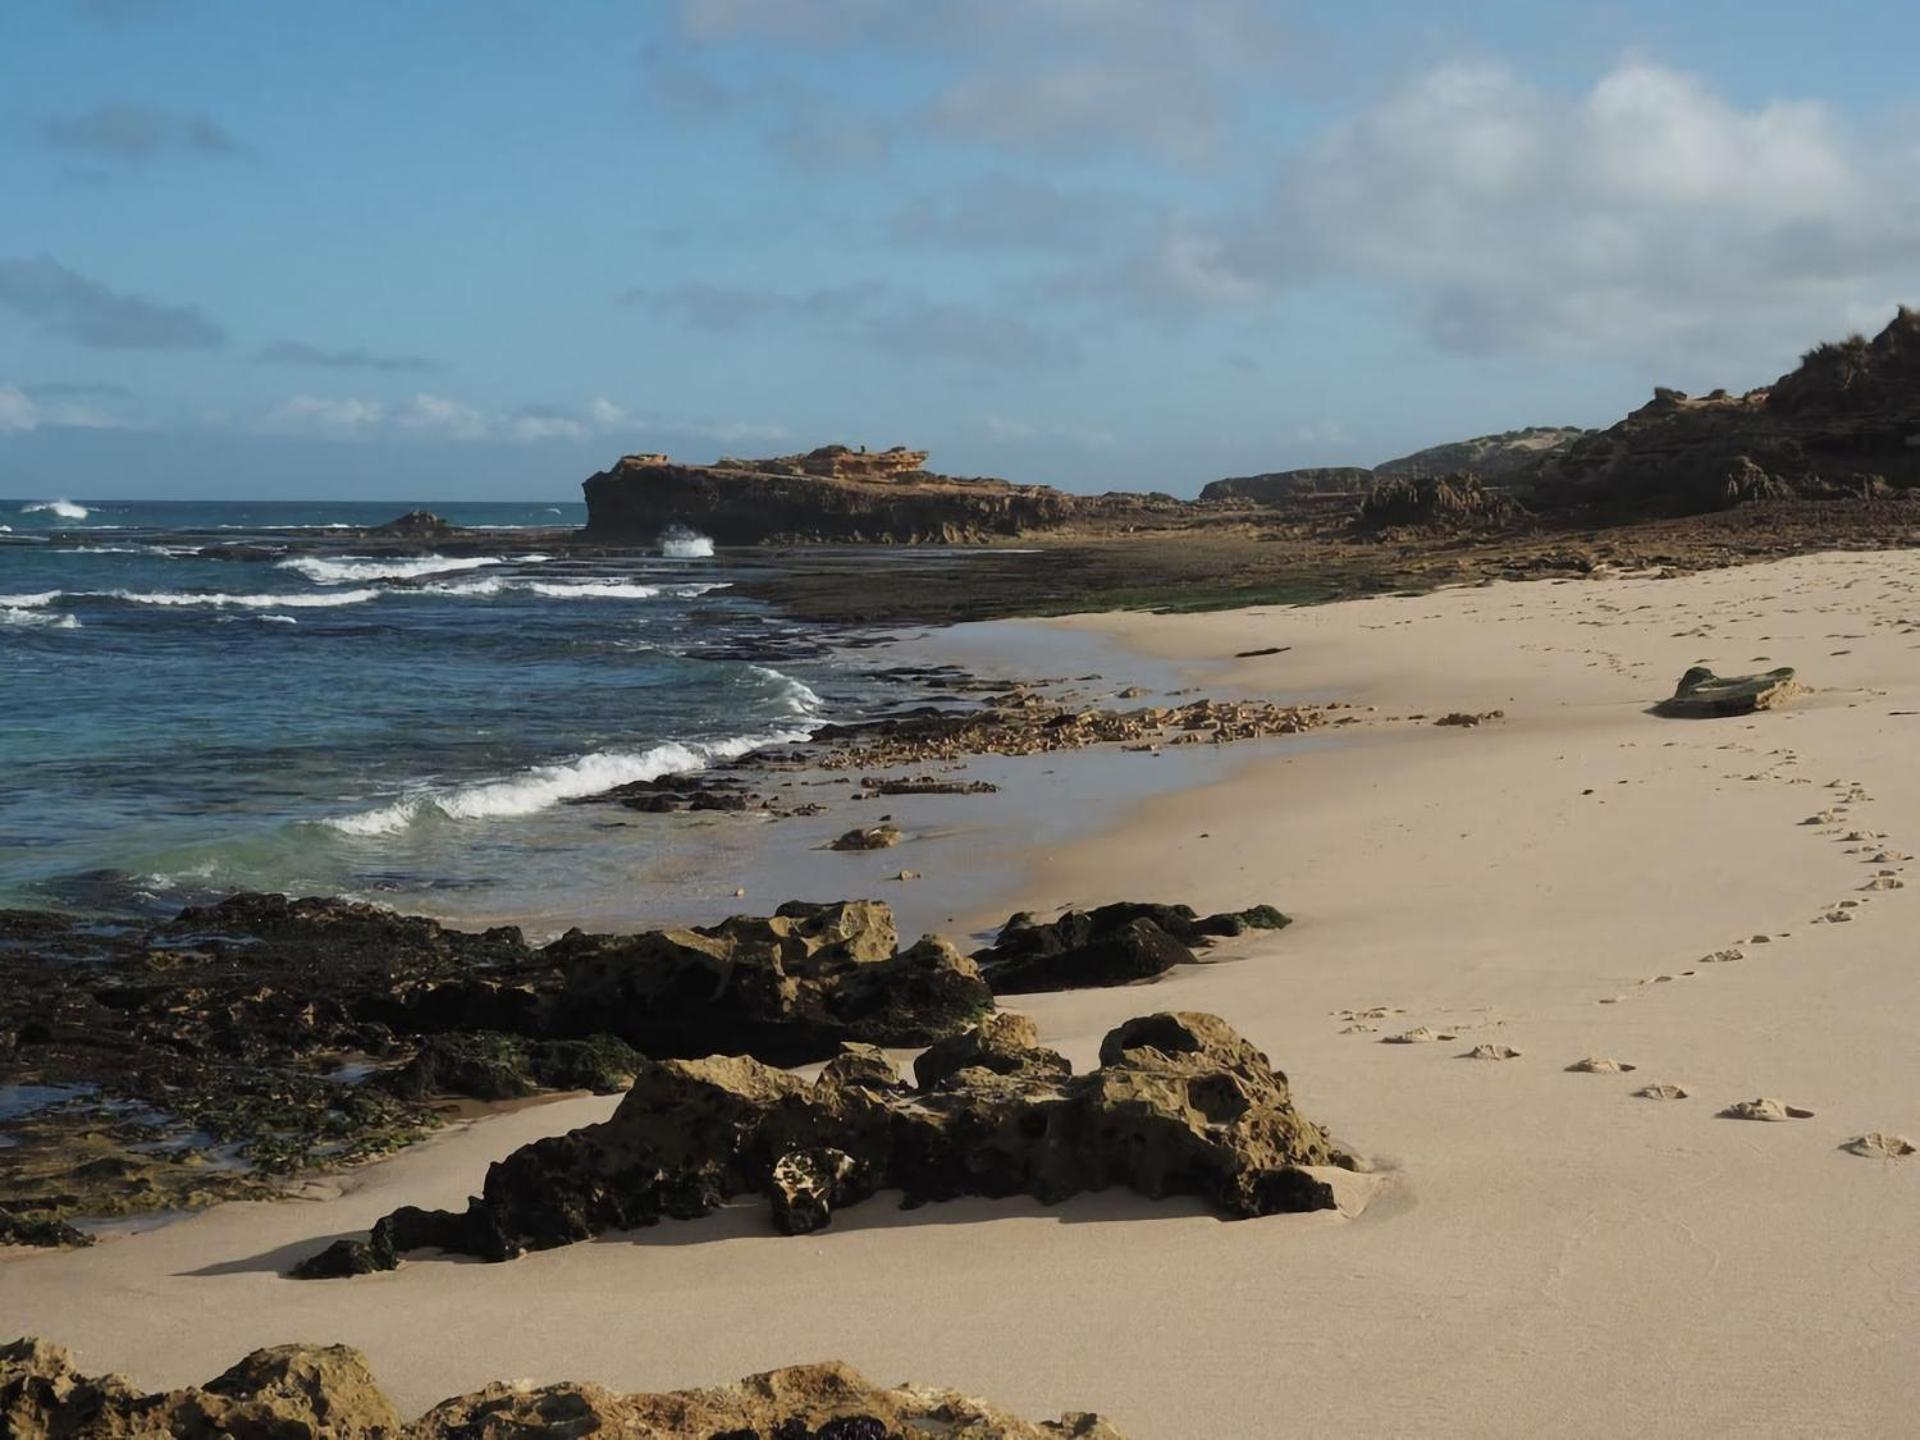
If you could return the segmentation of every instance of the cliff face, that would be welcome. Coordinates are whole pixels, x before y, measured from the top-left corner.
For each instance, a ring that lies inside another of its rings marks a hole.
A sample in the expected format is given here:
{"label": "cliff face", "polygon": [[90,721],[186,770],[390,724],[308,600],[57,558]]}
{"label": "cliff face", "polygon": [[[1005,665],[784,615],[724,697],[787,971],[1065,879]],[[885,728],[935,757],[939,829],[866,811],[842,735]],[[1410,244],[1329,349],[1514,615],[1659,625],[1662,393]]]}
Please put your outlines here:
{"label": "cliff face", "polygon": [[1593,433],[1545,459],[1531,477],[1537,503],[1557,509],[1588,509],[1611,515],[1689,514],[1759,499],[1861,497],[1920,485],[1920,314],[1903,307],[1879,336],[1820,345],[1772,386],[1735,396],[1721,390],[1700,398],[1660,388],[1651,401],[1605,431]]}
{"label": "cliff face", "polygon": [[1536,426],[1430,447],[1376,466],[1373,473],[1376,478],[1407,477],[1438,477],[1469,471],[1489,482],[1535,467],[1547,456],[1564,449],[1591,432],[1575,427]]}
{"label": "cliff face", "polygon": [[673,525],[692,527],[722,545],[771,543],[972,543],[1084,524],[1108,529],[1180,522],[1193,508],[1168,496],[1148,494],[1073,495],[1044,486],[1016,485],[1002,480],[946,477],[925,471],[926,452],[898,449],[874,454],[831,445],[804,455],[761,459],[723,459],[709,466],[675,464],[660,454],[634,455],[584,481],[589,538],[651,543]]}
{"label": "cliff face", "polygon": [[1374,472],[1363,467],[1321,467],[1227,478],[1208,483],[1199,494],[1202,501],[1245,500],[1263,504],[1271,504],[1304,496],[1332,494],[1363,494],[1372,484]]}

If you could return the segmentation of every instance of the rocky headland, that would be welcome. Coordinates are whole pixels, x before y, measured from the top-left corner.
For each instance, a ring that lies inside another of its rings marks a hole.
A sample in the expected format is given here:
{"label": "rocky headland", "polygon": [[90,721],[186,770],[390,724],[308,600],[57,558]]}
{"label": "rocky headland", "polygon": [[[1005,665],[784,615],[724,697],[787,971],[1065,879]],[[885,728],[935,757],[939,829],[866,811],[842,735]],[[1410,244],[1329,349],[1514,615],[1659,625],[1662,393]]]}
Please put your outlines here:
{"label": "rocky headland", "polygon": [[650,543],[676,525],[690,527],[724,545],[860,542],[895,544],[962,544],[1050,531],[1089,523],[1116,525],[1178,522],[1187,506],[1167,496],[1120,493],[1083,497],[1042,485],[1020,485],[993,478],[959,478],[926,471],[928,453],[899,447],[878,453],[831,444],[800,455],[759,459],[722,458],[709,465],[686,465],[656,453],[630,455],[583,483],[589,515],[584,535],[591,540]]}

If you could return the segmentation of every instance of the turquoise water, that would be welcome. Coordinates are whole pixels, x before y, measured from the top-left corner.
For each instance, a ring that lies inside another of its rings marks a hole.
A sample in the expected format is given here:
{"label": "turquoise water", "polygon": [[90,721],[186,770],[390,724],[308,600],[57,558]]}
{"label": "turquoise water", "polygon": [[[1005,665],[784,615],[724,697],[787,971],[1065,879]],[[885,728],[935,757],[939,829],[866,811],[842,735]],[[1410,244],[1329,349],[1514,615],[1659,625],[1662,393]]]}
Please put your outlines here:
{"label": "turquoise water", "polygon": [[608,811],[567,800],[802,736],[817,720],[856,713],[880,692],[810,633],[730,594],[730,567],[693,543],[585,559],[540,549],[538,529],[578,525],[583,506],[432,503],[432,510],[465,525],[491,527],[480,548],[395,556],[358,537],[329,540],[327,528],[379,524],[412,507],[405,503],[188,503],[0,502],[0,904],[162,909],[239,887],[358,895],[450,913],[510,903],[510,897],[618,884],[672,839],[668,827],[622,826],[616,853],[601,838]]}

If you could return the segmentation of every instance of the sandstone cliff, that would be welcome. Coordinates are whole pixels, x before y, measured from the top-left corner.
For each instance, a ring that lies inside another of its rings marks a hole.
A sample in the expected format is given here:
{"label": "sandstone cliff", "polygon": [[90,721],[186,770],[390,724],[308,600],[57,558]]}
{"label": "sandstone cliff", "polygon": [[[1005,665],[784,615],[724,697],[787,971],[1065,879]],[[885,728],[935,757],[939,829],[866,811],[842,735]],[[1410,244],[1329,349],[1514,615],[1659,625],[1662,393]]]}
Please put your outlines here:
{"label": "sandstone cliff", "polygon": [[1263,504],[1278,503],[1304,496],[1332,494],[1361,495],[1371,486],[1374,472],[1363,467],[1320,467],[1227,478],[1206,484],[1199,497],[1202,502],[1245,500]]}
{"label": "sandstone cliff", "polygon": [[1556,510],[1589,510],[1611,518],[1697,513],[1765,499],[1869,497],[1887,490],[1920,486],[1920,314],[1903,307],[1877,337],[1822,344],[1773,385],[1735,396],[1720,390],[1699,398],[1666,388],[1611,428],[1587,436],[1545,459],[1530,477],[1537,505]]}
{"label": "sandstone cliff", "polygon": [[1530,469],[1590,433],[1577,427],[1535,426],[1429,447],[1375,466],[1372,473],[1377,480],[1395,477],[1436,477],[1468,471],[1489,482]]}

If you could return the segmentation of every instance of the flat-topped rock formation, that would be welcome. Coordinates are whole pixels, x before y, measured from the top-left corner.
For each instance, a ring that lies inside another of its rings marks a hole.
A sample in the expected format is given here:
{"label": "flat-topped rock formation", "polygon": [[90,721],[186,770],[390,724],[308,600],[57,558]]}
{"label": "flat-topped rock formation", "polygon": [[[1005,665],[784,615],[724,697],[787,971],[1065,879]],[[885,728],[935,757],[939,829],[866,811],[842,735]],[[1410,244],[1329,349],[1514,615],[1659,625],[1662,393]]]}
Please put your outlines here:
{"label": "flat-topped rock formation", "polygon": [[145,1394],[119,1375],[83,1375],[66,1348],[31,1338],[0,1346],[0,1432],[26,1440],[89,1436],[160,1440],[184,1436],[325,1437],[329,1440],[474,1440],[479,1437],[604,1435],[649,1440],[926,1440],[964,1435],[972,1440],[1125,1440],[1098,1415],[1075,1412],[1037,1425],[954,1391],[911,1385],[885,1389],[838,1361],[801,1365],[755,1375],[728,1386],[657,1394],[620,1394],[594,1384],[496,1384],[443,1401],[409,1424],[379,1389],[365,1355],[346,1346],[284,1345],[255,1351],[206,1385]]}
{"label": "flat-topped rock formation", "polygon": [[674,525],[691,527],[722,545],[840,542],[966,544],[1084,525],[1109,530],[1186,523],[1196,507],[1167,495],[1123,493],[1089,496],[991,478],[959,478],[926,471],[928,452],[897,447],[878,453],[831,444],[800,455],[755,459],[722,458],[709,465],[682,464],[655,453],[630,455],[584,482],[588,538],[650,542]]}
{"label": "flat-topped rock formation", "polygon": [[830,445],[803,455],[762,459],[723,458],[710,465],[681,464],[653,454],[630,456],[584,482],[589,537],[650,541],[675,523],[692,527],[723,545],[823,542],[966,543],[1061,527],[1072,520],[1084,501],[1048,487],[1019,485],[996,479],[960,479],[926,473],[927,452],[896,449],[876,454]]}
{"label": "flat-topped rock formation", "polygon": [[1199,499],[1204,502],[1239,500],[1268,504],[1316,495],[1361,495],[1373,484],[1374,472],[1364,467],[1318,467],[1225,478],[1209,483],[1201,490]]}
{"label": "flat-topped rock formation", "polygon": [[1547,457],[1530,477],[1536,499],[1549,508],[1590,510],[1607,517],[1700,513],[1758,500],[1864,497],[1920,485],[1920,314],[1903,306],[1878,336],[1820,345],[1771,386],[1736,395],[1720,390],[1699,398],[1663,387],[1649,402],[1614,425]]}

